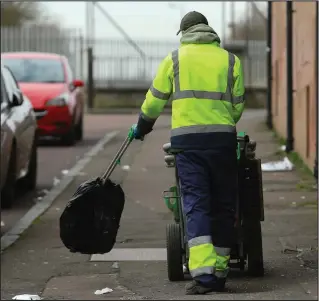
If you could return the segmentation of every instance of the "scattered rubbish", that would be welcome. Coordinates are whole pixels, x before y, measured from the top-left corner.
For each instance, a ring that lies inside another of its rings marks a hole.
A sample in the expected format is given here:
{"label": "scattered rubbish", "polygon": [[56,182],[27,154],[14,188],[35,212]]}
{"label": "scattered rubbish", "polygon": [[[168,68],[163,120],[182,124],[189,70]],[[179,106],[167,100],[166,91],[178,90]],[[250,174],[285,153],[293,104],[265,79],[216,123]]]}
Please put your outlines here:
{"label": "scattered rubbish", "polygon": [[35,199],[38,201],[40,201],[44,198],[40,196]]}
{"label": "scattered rubbish", "polygon": [[49,263],[47,262],[43,262],[44,265],[47,265]]}
{"label": "scattered rubbish", "polygon": [[[113,292],[113,289],[107,287],[105,288],[104,288],[100,290],[96,290],[94,294],[96,295],[100,295],[109,293]],[[22,300],[21,298],[20,300]]]}
{"label": "scattered rubbish", "polygon": [[59,184],[60,180],[56,177],[54,177],[53,180],[53,186],[55,186]]}
{"label": "scattered rubbish", "polygon": [[144,172],[147,172],[147,169],[146,168],[142,168],[140,169]]}
{"label": "scattered rubbish", "polygon": [[303,199],[307,198],[304,196],[299,197],[302,199]]}
{"label": "scattered rubbish", "polygon": [[119,269],[119,265],[118,262],[114,262],[112,265],[112,268],[115,269]]}
{"label": "scattered rubbish", "polygon": [[62,209],[58,208],[55,208],[56,211],[60,211]]}
{"label": "scattered rubbish", "polygon": [[284,145],[282,145],[278,148],[282,151],[286,151],[286,146]]}
{"label": "scattered rubbish", "polygon": [[46,195],[49,191],[46,189],[44,189],[40,192],[44,195]]}
{"label": "scattered rubbish", "polygon": [[294,166],[286,156],[282,161],[276,161],[264,163],[261,165],[262,171],[288,171],[292,170]]}
{"label": "scattered rubbish", "polygon": [[284,254],[292,254],[299,253],[298,249],[296,248],[285,247],[282,252]]}
{"label": "scattered rubbish", "polygon": [[292,207],[296,207],[297,205],[297,203],[296,202],[292,202],[291,205]]}
{"label": "scattered rubbish", "polygon": [[128,243],[133,241],[133,239],[130,239],[128,238],[123,240],[119,243]]}
{"label": "scattered rubbish", "polygon": [[4,227],[5,225],[5,224],[2,220],[1,222],[1,227]]}
{"label": "scattered rubbish", "polygon": [[18,295],[12,298],[14,300],[42,300],[42,298],[40,296],[36,295],[26,294],[22,294],[24,295]]}
{"label": "scattered rubbish", "polygon": [[69,173],[69,170],[62,170],[62,174],[65,175]]}
{"label": "scattered rubbish", "polygon": [[128,165],[123,165],[122,168],[122,170],[128,170],[126,171],[130,170],[130,166]]}

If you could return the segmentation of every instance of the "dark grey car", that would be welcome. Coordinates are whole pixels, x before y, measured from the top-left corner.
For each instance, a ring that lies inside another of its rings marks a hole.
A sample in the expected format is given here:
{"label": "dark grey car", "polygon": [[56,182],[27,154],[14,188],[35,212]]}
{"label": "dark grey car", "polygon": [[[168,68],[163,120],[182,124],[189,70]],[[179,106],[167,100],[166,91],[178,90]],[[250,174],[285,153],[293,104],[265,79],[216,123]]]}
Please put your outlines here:
{"label": "dark grey car", "polygon": [[[1,208],[7,208],[11,207],[16,195],[16,189],[32,190],[36,188],[37,168],[37,124],[31,103],[27,97],[21,93],[17,82],[9,69],[2,65],[1,68],[1,178],[0,185],[1,191]],[[21,186],[17,187],[18,180]]]}

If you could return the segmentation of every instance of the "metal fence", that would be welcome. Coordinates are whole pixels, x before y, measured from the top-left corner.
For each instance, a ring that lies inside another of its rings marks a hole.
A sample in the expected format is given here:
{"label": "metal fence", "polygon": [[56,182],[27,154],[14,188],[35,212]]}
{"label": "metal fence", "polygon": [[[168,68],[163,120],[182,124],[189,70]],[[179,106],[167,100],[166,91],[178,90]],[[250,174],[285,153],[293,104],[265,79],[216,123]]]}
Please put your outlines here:
{"label": "metal fence", "polygon": [[45,52],[61,54],[68,58],[76,77],[82,77],[84,74],[84,45],[83,38],[80,31],[75,29],[61,30],[53,26],[29,25],[28,26],[18,27],[1,27],[1,52]]}
{"label": "metal fence", "polygon": [[[85,79],[87,78],[87,57],[86,48],[87,42],[92,43],[94,54],[93,76],[96,87],[105,88],[109,86],[115,85],[119,88],[127,88],[138,85],[142,88],[147,87],[155,74],[158,66],[162,59],[171,51],[175,49],[179,46],[179,42],[159,41],[152,40],[142,41],[135,41],[147,56],[143,57],[139,56],[133,48],[125,40],[98,39],[91,41],[86,41],[79,30],[62,30],[35,25],[16,28],[1,28],[1,52],[22,51],[33,51],[58,53],[67,56],[72,66],[75,76]],[[235,43],[248,46],[242,57],[244,68],[246,86],[254,88],[266,88],[266,41],[249,41],[247,45],[245,41]]]}
{"label": "metal fence", "polygon": [[[140,58],[133,48],[124,41],[118,40],[105,40],[97,40],[93,44],[95,60],[94,65],[94,78],[97,86],[102,85],[102,81],[106,80],[109,85],[113,85],[122,86],[130,83],[135,85],[140,82],[145,81],[150,82],[155,74],[159,64],[164,57],[179,46],[179,42],[155,41],[135,41],[146,54],[146,58]],[[266,52],[266,41],[249,41],[246,45],[246,41],[239,41],[235,44],[241,45],[244,51],[240,58],[242,59],[245,77],[245,82],[247,87],[256,88],[266,88],[267,83]]]}

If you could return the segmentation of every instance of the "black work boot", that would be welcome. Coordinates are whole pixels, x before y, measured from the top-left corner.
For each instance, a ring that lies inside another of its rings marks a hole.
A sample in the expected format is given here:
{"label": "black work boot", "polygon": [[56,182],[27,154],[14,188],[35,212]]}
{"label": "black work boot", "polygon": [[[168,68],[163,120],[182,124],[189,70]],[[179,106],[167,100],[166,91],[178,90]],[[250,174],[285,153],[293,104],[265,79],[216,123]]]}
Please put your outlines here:
{"label": "black work boot", "polygon": [[223,291],[225,287],[225,283],[224,281],[220,282],[217,282],[216,285],[211,286],[209,287],[202,284],[194,280],[192,282],[187,284],[185,288],[186,292],[186,295],[200,295],[212,292],[221,292]]}

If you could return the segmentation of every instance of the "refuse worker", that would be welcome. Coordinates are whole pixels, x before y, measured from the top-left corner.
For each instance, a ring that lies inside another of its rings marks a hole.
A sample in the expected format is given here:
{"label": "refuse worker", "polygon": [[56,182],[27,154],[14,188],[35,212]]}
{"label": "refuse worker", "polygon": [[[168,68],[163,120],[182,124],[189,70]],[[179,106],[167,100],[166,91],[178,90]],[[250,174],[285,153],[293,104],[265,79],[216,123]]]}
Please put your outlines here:
{"label": "refuse worker", "polygon": [[237,188],[237,159],[236,150],[237,144],[236,125],[242,114],[244,107],[244,83],[241,63],[237,56],[220,47],[220,38],[208,24],[206,17],[198,12],[193,11],[186,14],[181,20],[180,29],[177,34],[182,33],[181,44],[179,48],[168,55],[161,63],[157,73],[143,103],[137,125],[133,125],[135,139],[141,139],[152,130],[153,126],[168,100],[172,99],[172,115],[171,148],[183,150],[176,155],[176,163],[180,180],[186,218],[189,253],[189,268],[193,281],[186,285],[186,294],[203,294],[224,289],[229,266],[230,251],[235,241],[235,223]]}

